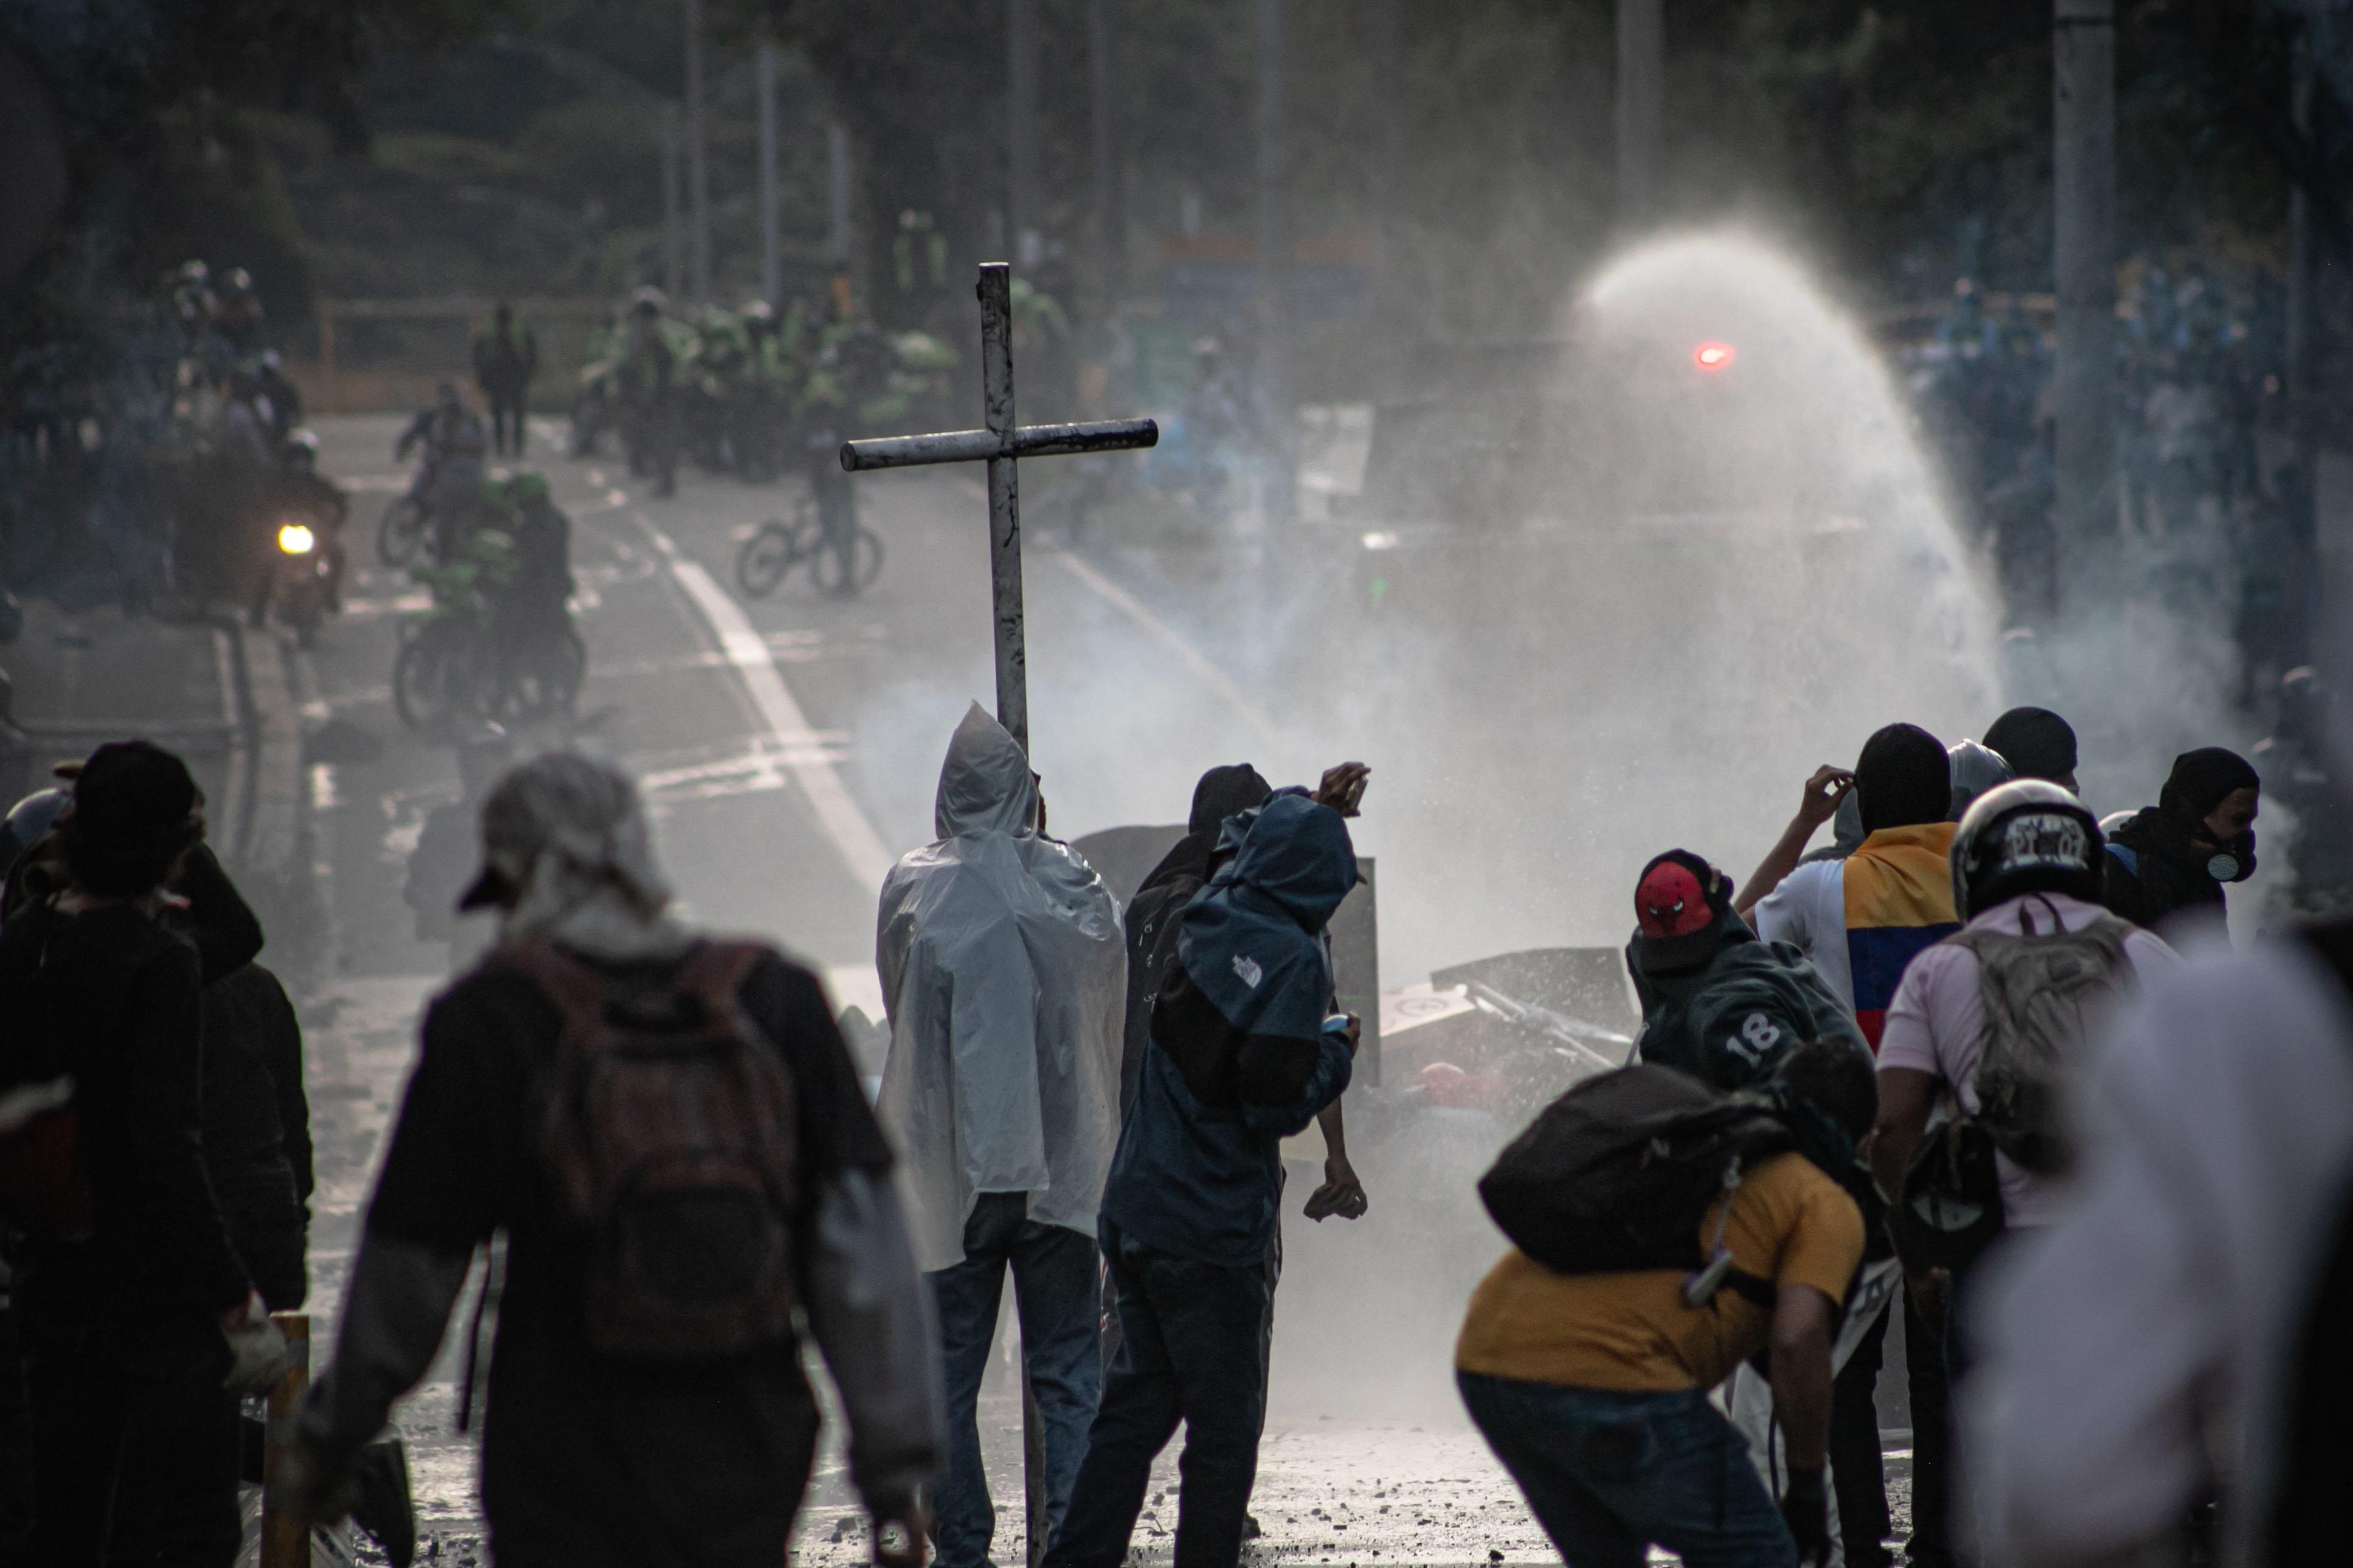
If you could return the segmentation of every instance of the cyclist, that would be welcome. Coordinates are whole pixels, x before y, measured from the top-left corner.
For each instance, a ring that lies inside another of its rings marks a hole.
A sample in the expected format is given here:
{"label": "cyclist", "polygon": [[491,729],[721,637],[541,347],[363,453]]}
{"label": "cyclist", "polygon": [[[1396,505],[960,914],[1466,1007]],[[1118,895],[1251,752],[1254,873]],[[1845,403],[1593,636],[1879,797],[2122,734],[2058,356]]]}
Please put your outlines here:
{"label": "cyclist", "polygon": [[569,626],[568,603],[575,585],[569,562],[570,522],[568,517],[554,504],[546,479],[534,471],[516,475],[505,484],[502,500],[507,511],[505,529],[512,546],[511,573],[496,591],[492,602],[501,640],[518,650],[528,646],[551,628]]}
{"label": "cyclist", "polygon": [[450,555],[459,542],[446,525],[469,518],[478,503],[484,486],[488,437],[482,420],[467,405],[455,382],[441,381],[434,406],[420,411],[396,444],[395,460],[405,460],[413,447],[424,447],[424,459],[407,494],[422,511],[440,524],[439,553]]}

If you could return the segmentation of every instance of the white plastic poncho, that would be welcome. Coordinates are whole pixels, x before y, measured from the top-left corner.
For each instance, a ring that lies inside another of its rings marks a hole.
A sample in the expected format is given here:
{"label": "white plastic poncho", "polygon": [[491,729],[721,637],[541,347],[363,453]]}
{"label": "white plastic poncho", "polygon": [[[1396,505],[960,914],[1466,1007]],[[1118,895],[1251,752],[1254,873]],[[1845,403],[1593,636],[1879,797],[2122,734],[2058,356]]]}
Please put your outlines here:
{"label": "white plastic poncho", "polygon": [[892,1035],[877,1109],[902,1160],[917,1265],[927,1273],[962,1262],[964,1227],[979,1193],[1026,1192],[1029,1218],[1095,1234],[1097,1207],[1117,1138],[1119,1063],[1124,1005],[1125,955],[1116,900],[1075,851],[1036,835],[1039,796],[1027,758],[1007,731],[976,704],[955,732],[942,771],[934,812],[939,841],[904,857],[884,881],[876,952]]}

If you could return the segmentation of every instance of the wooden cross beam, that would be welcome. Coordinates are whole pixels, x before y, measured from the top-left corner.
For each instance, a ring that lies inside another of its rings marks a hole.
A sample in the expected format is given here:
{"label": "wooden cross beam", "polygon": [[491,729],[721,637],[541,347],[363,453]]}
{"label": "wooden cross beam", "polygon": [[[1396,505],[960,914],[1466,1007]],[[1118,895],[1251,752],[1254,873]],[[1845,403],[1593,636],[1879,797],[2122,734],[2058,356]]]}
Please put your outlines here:
{"label": "wooden cross beam", "polygon": [[1017,463],[1025,458],[1152,447],[1158,442],[1158,426],[1151,418],[1021,426],[1016,423],[1011,344],[1010,268],[1003,262],[980,265],[977,291],[982,311],[985,429],[852,440],[842,445],[839,461],[850,472],[965,461],[987,462],[994,604],[997,717],[1026,753],[1029,748],[1024,619]]}

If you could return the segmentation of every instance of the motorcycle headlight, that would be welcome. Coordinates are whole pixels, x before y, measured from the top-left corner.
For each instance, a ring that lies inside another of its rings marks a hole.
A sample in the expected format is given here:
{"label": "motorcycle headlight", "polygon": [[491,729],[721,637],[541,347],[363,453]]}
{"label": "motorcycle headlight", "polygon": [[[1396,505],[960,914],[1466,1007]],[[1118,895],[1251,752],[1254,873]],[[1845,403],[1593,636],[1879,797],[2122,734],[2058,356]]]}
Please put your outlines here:
{"label": "motorcycle headlight", "polygon": [[307,525],[298,522],[290,522],[281,526],[277,536],[278,545],[281,552],[290,555],[301,555],[310,553],[317,543],[313,531]]}

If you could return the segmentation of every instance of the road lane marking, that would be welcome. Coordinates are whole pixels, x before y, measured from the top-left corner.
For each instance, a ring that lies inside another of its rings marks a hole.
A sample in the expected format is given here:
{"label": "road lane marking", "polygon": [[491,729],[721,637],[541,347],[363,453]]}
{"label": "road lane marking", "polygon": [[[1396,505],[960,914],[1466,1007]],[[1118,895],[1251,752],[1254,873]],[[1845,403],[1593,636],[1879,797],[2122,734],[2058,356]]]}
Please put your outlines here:
{"label": "road lane marking", "polygon": [[778,761],[791,773],[854,879],[863,888],[877,890],[896,859],[842,783],[824,745],[825,736],[812,727],[777,670],[766,640],[701,563],[686,554],[641,511],[630,514],[668,564],[671,575],[702,617],[780,750]]}

